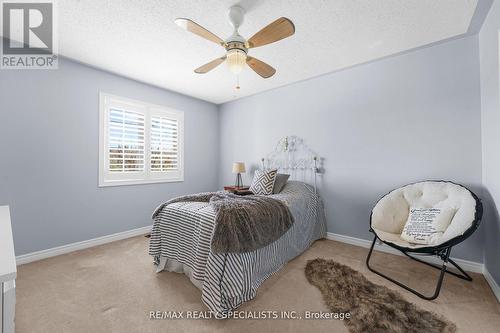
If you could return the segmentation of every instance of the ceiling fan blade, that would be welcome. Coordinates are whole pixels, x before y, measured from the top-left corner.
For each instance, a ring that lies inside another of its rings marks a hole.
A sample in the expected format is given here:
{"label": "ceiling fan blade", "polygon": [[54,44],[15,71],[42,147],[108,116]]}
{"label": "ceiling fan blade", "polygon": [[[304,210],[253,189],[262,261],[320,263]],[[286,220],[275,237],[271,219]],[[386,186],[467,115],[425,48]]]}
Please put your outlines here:
{"label": "ceiling fan blade", "polygon": [[176,20],[175,18],[175,23],[182,28],[195,34],[201,37],[220,45],[224,45],[225,42],[220,38],[200,25],[189,19],[183,18],[177,18]]}
{"label": "ceiling fan blade", "polygon": [[204,74],[208,72],[216,67],[225,61],[226,57],[224,56],[225,57],[218,58],[208,63],[203,65],[196,69],[195,68],[195,73],[200,74]]}
{"label": "ceiling fan blade", "polygon": [[248,40],[248,44],[250,48],[262,46],[271,43],[275,42],[288,37],[294,34],[295,28],[293,22],[287,18],[281,17],[268,25],[262,29],[254,35]]}
{"label": "ceiling fan blade", "polygon": [[267,64],[255,58],[248,56],[247,57],[246,62],[254,71],[262,77],[264,78],[268,78],[274,75],[276,71],[274,68]]}

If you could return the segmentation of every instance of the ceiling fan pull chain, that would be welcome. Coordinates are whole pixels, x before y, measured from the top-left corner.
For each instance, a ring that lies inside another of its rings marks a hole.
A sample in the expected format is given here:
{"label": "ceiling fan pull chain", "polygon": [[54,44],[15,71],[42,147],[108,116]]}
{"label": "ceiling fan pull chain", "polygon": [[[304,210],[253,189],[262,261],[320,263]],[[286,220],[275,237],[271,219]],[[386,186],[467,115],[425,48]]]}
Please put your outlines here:
{"label": "ceiling fan pull chain", "polygon": [[236,81],[237,81],[235,89],[239,90],[240,89],[239,80],[239,75],[236,75]]}

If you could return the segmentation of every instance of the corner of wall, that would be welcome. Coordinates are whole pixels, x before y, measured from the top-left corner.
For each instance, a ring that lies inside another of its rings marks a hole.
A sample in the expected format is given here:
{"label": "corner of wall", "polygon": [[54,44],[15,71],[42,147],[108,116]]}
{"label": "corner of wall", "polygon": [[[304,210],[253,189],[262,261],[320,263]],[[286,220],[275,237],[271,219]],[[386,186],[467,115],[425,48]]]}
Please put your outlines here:
{"label": "corner of wall", "polygon": [[223,184],[221,167],[222,165],[223,151],[222,153],[223,147],[223,143],[222,124],[223,104],[218,104],[216,105],[217,109],[217,143],[218,141],[217,150],[217,171],[216,178],[217,186],[218,188],[222,188]]}
{"label": "corner of wall", "polygon": [[488,281],[498,297],[498,285],[500,285],[500,259],[497,255],[500,251],[500,218],[497,205],[500,201],[500,191],[498,171],[500,161],[497,157],[497,147],[500,142],[497,126],[500,115],[500,71],[499,67],[500,3],[491,1],[488,11],[484,14],[485,20],[479,30],[478,38],[479,42],[480,91],[481,99],[481,179],[483,190],[484,217],[483,219],[485,238],[483,254],[485,267],[485,276],[489,277]]}

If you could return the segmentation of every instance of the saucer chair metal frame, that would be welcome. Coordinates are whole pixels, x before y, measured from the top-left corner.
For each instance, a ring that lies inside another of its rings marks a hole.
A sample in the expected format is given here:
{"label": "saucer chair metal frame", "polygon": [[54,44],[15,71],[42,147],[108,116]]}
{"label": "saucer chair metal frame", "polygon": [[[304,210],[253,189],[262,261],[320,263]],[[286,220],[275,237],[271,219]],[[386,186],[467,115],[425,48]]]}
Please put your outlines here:
{"label": "saucer chair metal frame", "polygon": [[[415,248],[402,247],[380,238],[372,227],[372,223],[373,209],[370,215],[370,227],[369,231],[373,233],[374,237],[366,260],[366,264],[370,271],[384,278],[409,291],[423,299],[430,300],[436,299],[439,295],[444,277],[446,273],[453,275],[463,280],[472,281],[472,277],[454,261],[450,257],[452,247],[460,243],[472,235],[479,226],[483,213],[483,206],[480,199],[469,189],[462,185],[447,181],[428,181],[431,182],[443,182],[459,186],[467,190],[475,200],[476,206],[474,220],[469,228],[461,235],[453,238],[441,244],[434,246]],[[436,286],[435,290],[432,296],[427,296],[408,286],[376,270],[370,266],[370,259],[377,239],[383,243],[402,252],[406,256],[411,259],[434,268],[440,270],[440,274]],[[442,265],[436,265],[412,256],[410,253],[414,253],[419,255],[436,256],[441,259]],[[461,273],[455,273],[447,268],[449,262]],[[399,188],[397,188],[388,193],[382,197],[377,202],[376,206],[381,199]],[[404,185],[400,188],[411,185],[417,184],[421,182]]]}

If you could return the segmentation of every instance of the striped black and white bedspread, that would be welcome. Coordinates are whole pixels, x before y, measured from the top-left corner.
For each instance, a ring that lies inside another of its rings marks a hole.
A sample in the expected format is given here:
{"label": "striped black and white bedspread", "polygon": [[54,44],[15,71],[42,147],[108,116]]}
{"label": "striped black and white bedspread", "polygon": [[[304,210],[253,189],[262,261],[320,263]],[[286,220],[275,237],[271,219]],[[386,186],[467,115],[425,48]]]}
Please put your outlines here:
{"label": "striped black and white bedspread", "polygon": [[277,271],[290,260],[303,252],[316,240],[326,236],[326,226],[323,203],[312,187],[302,182],[289,181],[281,193],[271,196],[286,203],[294,217],[295,223],[282,237],[267,246],[251,252],[243,253],[215,254],[210,249],[211,239],[214,228],[215,214],[209,203],[203,202],[180,202],[165,206],[155,219],[151,235],[149,252],[154,258],[159,270],[168,270],[186,273],[194,284],[202,289],[202,300],[209,309],[220,314],[226,314],[243,303],[254,298],[257,290],[264,280]]}

